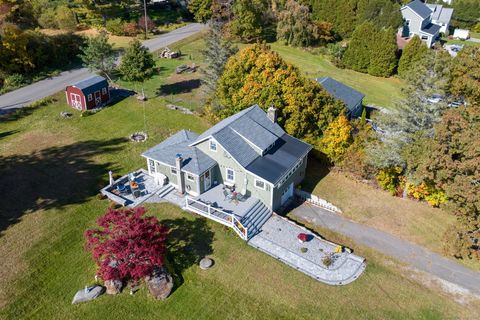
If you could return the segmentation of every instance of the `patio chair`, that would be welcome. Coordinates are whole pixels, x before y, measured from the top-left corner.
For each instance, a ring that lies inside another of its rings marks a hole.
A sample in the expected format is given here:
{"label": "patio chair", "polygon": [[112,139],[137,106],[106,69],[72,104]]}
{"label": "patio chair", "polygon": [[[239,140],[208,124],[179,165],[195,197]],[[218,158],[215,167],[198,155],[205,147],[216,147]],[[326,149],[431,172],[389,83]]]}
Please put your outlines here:
{"label": "patio chair", "polygon": [[228,200],[230,197],[230,193],[225,189],[223,189],[224,201]]}
{"label": "patio chair", "polygon": [[119,193],[120,191],[120,194],[123,194],[127,192],[127,187],[124,185],[117,185],[117,189]]}

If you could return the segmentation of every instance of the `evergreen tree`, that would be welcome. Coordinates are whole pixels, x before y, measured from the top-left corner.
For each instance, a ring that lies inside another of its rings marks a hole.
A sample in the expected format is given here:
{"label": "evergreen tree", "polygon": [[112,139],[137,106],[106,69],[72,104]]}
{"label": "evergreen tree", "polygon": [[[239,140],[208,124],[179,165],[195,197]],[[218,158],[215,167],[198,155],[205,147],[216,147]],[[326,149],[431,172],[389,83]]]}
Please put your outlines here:
{"label": "evergreen tree", "polygon": [[423,60],[423,58],[428,52],[428,48],[421,40],[416,34],[408,43],[403,50],[401,57],[399,61],[398,69],[398,73],[400,77],[405,78],[409,73],[413,71],[419,62]]}
{"label": "evergreen tree", "polygon": [[218,80],[221,76],[228,59],[238,51],[238,48],[232,44],[229,40],[224,37],[223,32],[223,22],[216,20],[212,20],[209,25],[210,27],[207,35],[205,39],[206,49],[202,51],[207,66],[203,69],[205,75],[202,81],[206,87],[207,91],[210,93],[215,91]]}
{"label": "evergreen tree", "polygon": [[343,63],[348,67],[356,71],[363,72],[367,73],[370,64],[372,45],[375,41],[375,38],[379,35],[374,25],[370,22],[366,21],[355,29],[352,36],[352,39],[349,44],[348,47],[343,56]]}
{"label": "evergreen tree", "polygon": [[370,75],[387,77],[393,74],[398,62],[396,54],[397,50],[397,46],[396,37],[395,33],[393,29],[387,29],[385,30],[380,30],[374,40],[370,48],[370,60],[368,68],[368,72]]}
{"label": "evergreen tree", "polygon": [[111,80],[109,75],[111,71],[115,68],[115,56],[114,52],[113,47],[108,41],[108,36],[106,32],[100,32],[100,34],[96,36],[88,38],[86,46],[81,49],[82,53],[80,54],[80,58],[81,58],[85,67],[94,72],[98,72],[104,75]]}
{"label": "evergreen tree", "polygon": [[128,81],[142,82],[142,93],[145,97],[143,90],[143,82],[152,76],[154,71],[155,62],[152,55],[146,47],[142,46],[138,40],[133,40],[129,46],[122,57],[121,62],[118,68],[124,79]]}

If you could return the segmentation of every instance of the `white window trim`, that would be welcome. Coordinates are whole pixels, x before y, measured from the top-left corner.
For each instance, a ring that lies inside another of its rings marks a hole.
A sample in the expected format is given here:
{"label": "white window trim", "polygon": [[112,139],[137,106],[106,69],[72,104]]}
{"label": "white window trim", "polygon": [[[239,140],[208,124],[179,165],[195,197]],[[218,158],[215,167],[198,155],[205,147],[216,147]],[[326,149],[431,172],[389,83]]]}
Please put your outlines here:
{"label": "white window trim", "polygon": [[[254,179],[254,184],[257,189],[265,190],[266,188],[266,183],[262,180],[258,179]],[[263,185],[263,187],[258,186],[257,183],[257,182],[261,182]]]}
{"label": "white window trim", "polygon": [[[226,181],[233,182],[235,182],[235,170],[232,169],[227,167],[225,170],[226,174]],[[229,169],[232,173],[233,179],[229,179]]]}
{"label": "white window trim", "polygon": [[[209,147],[210,151],[217,152],[218,148],[218,143],[214,140],[209,140]],[[215,149],[212,148],[212,142],[215,146]]]}
{"label": "white window trim", "polygon": [[107,88],[103,87],[105,88],[102,88],[102,93],[104,96],[107,92]]}
{"label": "white window trim", "polygon": [[177,174],[177,172],[176,167],[170,167],[170,170],[171,174]]}
{"label": "white window trim", "polygon": [[195,181],[195,177],[192,175],[191,174],[187,174],[186,177],[188,181],[194,182]]}
{"label": "white window trim", "polygon": [[88,101],[92,101],[93,99],[93,95],[92,94],[88,94],[87,99]]}

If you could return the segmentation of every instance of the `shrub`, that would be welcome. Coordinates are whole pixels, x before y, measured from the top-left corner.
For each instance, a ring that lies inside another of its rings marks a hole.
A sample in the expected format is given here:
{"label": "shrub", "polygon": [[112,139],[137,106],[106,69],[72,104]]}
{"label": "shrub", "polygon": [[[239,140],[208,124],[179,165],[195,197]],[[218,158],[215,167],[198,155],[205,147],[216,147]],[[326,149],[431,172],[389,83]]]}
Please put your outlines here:
{"label": "shrub", "polygon": [[437,207],[442,204],[447,202],[447,197],[444,191],[436,188],[432,183],[424,182],[417,185],[413,184],[407,184],[407,194],[418,200],[424,200],[432,206]]}
{"label": "shrub", "polygon": [[111,19],[106,22],[106,29],[112,34],[117,36],[121,36],[125,34],[124,29],[124,24],[120,18],[115,18],[117,19]]}
{"label": "shrub", "polygon": [[56,20],[59,28],[65,30],[71,31],[75,31],[77,26],[76,22],[76,18],[74,12],[69,8],[65,6],[62,6],[57,8],[56,13]]}
{"label": "shrub", "polygon": [[400,182],[400,177],[403,170],[401,167],[388,167],[390,168],[381,169],[378,173],[376,177],[376,179],[378,183],[384,190],[388,191],[393,195],[395,195],[397,191],[397,188]]}
{"label": "shrub", "polygon": [[329,267],[333,264],[333,260],[331,256],[330,255],[326,255],[322,260],[322,264],[323,263],[325,267]]}
{"label": "shrub", "polygon": [[58,28],[58,26],[56,18],[56,11],[52,8],[48,8],[44,10],[43,10],[41,14],[38,18],[38,24],[43,28]]}
{"label": "shrub", "polygon": [[132,22],[128,22],[130,23],[125,23],[123,26],[123,34],[127,36],[135,36],[139,33],[139,29],[136,23]]}
{"label": "shrub", "polygon": [[48,97],[41,99],[34,102],[29,105],[29,107],[34,108],[36,108],[48,105],[55,101],[56,100],[51,97]]}
{"label": "shrub", "polygon": [[11,90],[14,89],[18,88],[25,84],[26,84],[27,80],[25,78],[22,74],[15,73],[8,76],[4,79],[4,84],[5,88],[7,88]]}
{"label": "shrub", "polygon": [[145,30],[145,25],[147,26],[147,30],[150,32],[152,32],[156,27],[156,26],[152,19],[148,16],[147,15],[145,20],[145,16],[142,16],[139,20],[138,25],[139,29],[144,30]]}
{"label": "shrub", "polygon": [[300,248],[300,251],[303,253],[305,253],[309,250],[305,247],[301,247],[303,248]]}

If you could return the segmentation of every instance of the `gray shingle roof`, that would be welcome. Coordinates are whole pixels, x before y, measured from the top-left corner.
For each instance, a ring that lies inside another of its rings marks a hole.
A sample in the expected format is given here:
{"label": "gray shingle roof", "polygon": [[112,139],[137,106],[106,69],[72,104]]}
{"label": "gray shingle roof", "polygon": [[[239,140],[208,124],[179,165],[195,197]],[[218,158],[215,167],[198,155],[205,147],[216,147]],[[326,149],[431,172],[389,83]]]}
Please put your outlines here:
{"label": "gray shingle roof", "polygon": [[433,12],[432,16],[432,20],[435,20],[444,23],[450,23],[451,18],[453,14],[453,9],[451,8],[445,8],[441,5],[437,4],[426,4]]}
{"label": "gray shingle roof", "polygon": [[316,79],[326,91],[330,93],[333,97],[340,100],[344,102],[344,103],[350,111],[354,111],[355,107],[362,101],[365,95],[348,86],[329,77],[324,77]]}
{"label": "gray shingle roof", "polygon": [[[216,137],[214,138],[222,145],[228,143],[218,139],[227,139],[229,138],[227,134],[234,134],[244,140],[244,143],[251,143],[263,152],[280,137],[285,133],[281,127],[276,123],[274,123],[267,118],[266,114],[257,104],[223,120],[199,136],[197,140],[192,144],[196,144],[211,136]],[[233,131],[222,132],[226,127]],[[249,148],[253,150],[253,146]],[[236,157],[233,153],[232,156]],[[240,140],[235,141],[240,142]]]}
{"label": "gray shingle roof", "polygon": [[241,166],[245,167],[259,156],[259,155],[249,144],[230,128],[226,127],[212,135],[220,144]]}
{"label": "gray shingle roof", "polygon": [[82,90],[96,84],[106,81],[107,80],[103,77],[96,75],[97,76],[92,76],[90,77],[73,84],[72,86],[74,86]]}
{"label": "gray shingle roof", "polygon": [[175,166],[175,159],[177,154],[181,154],[183,160],[182,169],[187,172],[197,175],[200,175],[217,163],[203,152],[194,147],[190,147],[189,144],[196,140],[199,136],[193,132],[185,130],[181,130],[165,140],[161,143],[143,153],[143,156],[166,164],[171,166]]}
{"label": "gray shingle roof", "polygon": [[310,145],[286,134],[284,134],[276,143],[274,147],[267,152],[263,157],[259,157],[246,167],[247,170],[276,185],[280,180],[295,164],[299,160],[309,152],[312,148]]}
{"label": "gray shingle roof", "polygon": [[407,7],[414,11],[417,14],[423,19],[425,19],[429,17],[432,12],[433,11],[424,4],[424,3],[419,0],[415,0],[405,5],[403,8]]}
{"label": "gray shingle roof", "polygon": [[421,29],[422,32],[432,35],[436,35],[439,31],[441,27],[438,25],[430,23],[426,27]]}

